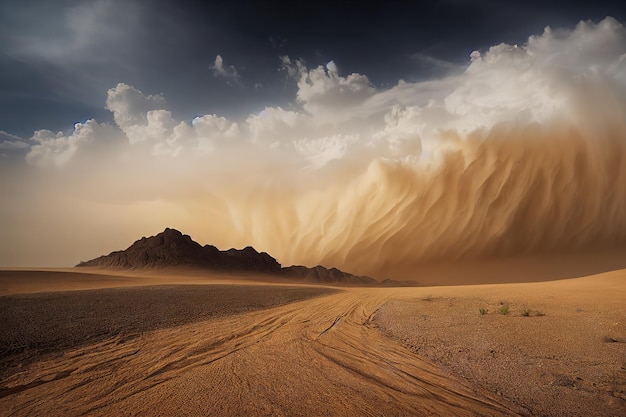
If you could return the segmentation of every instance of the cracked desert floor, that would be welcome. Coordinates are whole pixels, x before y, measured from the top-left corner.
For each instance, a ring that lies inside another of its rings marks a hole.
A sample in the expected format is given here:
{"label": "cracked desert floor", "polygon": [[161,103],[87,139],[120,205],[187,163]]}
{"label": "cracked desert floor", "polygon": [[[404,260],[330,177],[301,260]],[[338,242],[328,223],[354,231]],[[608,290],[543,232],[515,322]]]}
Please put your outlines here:
{"label": "cracked desert floor", "polygon": [[130,273],[96,270],[0,270],[0,416],[46,415],[249,416],[450,416],[455,415],[626,416],[626,269],[581,278],[532,283],[400,288],[373,288],[308,286],[249,277],[192,273]]}

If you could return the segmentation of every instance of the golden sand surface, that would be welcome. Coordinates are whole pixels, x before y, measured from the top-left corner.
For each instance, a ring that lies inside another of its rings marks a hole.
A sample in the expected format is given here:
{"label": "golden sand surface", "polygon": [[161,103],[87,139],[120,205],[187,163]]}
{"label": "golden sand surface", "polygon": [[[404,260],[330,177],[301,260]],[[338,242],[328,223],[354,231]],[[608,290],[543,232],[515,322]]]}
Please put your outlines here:
{"label": "golden sand surface", "polygon": [[422,358],[476,386],[495,393],[522,408],[524,415],[559,416],[626,416],[626,271],[622,270],[583,278],[537,283],[424,288],[419,294],[396,299],[384,305],[378,313],[375,321],[383,332],[410,349]]}
{"label": "golden sand surface", "polygon": [[[616,271],[583,278],[537,283],[407,288],[339,288],[334,290],[281,283],[259,284],[260,278],[138,272],[125,275],[118,271],[89,271],[68,271],[20,271],[12,277],[9,269],[0,272],[0,312],[26,317],[45,299],[47,312],[56,316],[57,328],[88,333],[67,346],[57,340],[51,350],[6,369],[0,384],[0,415],[157,415],[411,416],[434,415],[603,415],[626,415],[626,271]],[[82,311],[99,313],[87,320],[71,315],[68,325],[62,316]],[[98,334],[98,319],[112,323],[113,332]],[[10,339],[5,318],[2,338]],[[40,321],[38,313],[31,315],[30,323]],[[154,327],[154,315],[164,316]],[[22,311],[14,305],[24,299]],[[499,313],[507,305],[509,314]]]}

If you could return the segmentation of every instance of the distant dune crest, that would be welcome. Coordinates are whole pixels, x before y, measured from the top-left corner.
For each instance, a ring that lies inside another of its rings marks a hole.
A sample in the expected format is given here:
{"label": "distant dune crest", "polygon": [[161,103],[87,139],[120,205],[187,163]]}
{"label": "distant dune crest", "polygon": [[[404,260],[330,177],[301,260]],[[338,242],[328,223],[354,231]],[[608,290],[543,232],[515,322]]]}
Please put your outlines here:
{"label": "distant dune crest", "polygon": [[[248,246],[240,250],[234,248],[222,251],[211,245],[203,246],[192,240],[190,236],[170,228],[166,228],[163,232],[151,237],[144,237],[136,241],[125,250],[118,251],[87,261],[78,263],[77,267],[106,267],[136,269],[146,268],[148,269],[174,267],[188,267],[201,268],[218,271],[239,272],[249,272],[278,275],[287,278],[305,282],[320,283],[340,283],[362,285],[380,285],[378,281],[370,277],[353,275],[335,268],[327,268],[319,265],[311,268],[304,266],[292,266],[283,268],[274,258],[265,252],[258,253],[253,247]],[[385,280],[382,285],[393,285],[395,281]],[[397,284],[408,285],[404,282]]]}

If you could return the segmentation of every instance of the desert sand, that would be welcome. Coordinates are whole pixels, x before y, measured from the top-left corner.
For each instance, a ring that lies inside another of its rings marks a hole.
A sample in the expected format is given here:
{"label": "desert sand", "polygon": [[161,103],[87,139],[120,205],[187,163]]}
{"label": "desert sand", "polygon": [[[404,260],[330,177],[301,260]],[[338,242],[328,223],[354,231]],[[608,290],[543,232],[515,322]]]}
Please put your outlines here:
{"label": "desert sand", "polygon": [[23,270],[0,270],[0,331],[2,347],[0,393],[0,414],[8,416],[33,415],[266,415],[303,416],[477,415],[626,416],[626,269],[573,279],[533,283],[407,288],[372,288],[293,285],[285,282],[263,283],[268,278],[184,273],[127,272],[100,270]]}

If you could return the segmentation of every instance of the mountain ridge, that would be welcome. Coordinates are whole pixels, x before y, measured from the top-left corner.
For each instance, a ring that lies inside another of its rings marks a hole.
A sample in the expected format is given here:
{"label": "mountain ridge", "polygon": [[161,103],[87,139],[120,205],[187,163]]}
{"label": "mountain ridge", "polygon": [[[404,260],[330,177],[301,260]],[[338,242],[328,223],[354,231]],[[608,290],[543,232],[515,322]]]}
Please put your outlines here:
{"label": "mountain ridge", "polygon": [[[386,280],[382,283],[370,277],[351,274],[335,268],[329,268],[319,265],[312,267],[297,265],[284,267],[274,258],[266,252],[259,252],[251,246],[240,249],[233,248],[222,251],[211,245],[200,245],[189,236],[175,229],[167,228],[162,232],[156,235],[139,239],[126,249],[112,252],[88,261],[80,262],[76,267],[109,267],[133,269],[138,268],[195,267],[209,270],[231,272],[248,272],[277,275],[296,281],[309,283],[333,284],[338,283],[356,285],[377,286],[381,285],[386,286],[393,285],[394,281]],[[407,282],[397,283],[406,286]]]}

